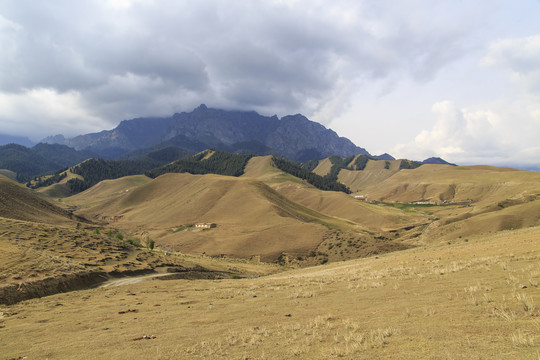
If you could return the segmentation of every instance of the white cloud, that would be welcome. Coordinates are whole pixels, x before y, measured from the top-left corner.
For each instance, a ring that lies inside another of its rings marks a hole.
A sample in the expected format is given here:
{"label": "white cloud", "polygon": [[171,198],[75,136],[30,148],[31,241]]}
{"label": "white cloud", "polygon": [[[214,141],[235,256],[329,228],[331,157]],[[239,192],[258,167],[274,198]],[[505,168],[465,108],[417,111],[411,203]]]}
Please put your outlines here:
{"label": "white cloud", "polygon": [[[74,133],[113,127],[121,120],[137,116],[162,115],[191,110],[200,103],[227,109],[256,110],[266,115],[300,113],[335,129],[372,152],[387,151],[397,142],[408,143],[411,152],[464,157],[495,152],[493,143],[505,145],[517,138],[530,138],[529,131],[513,129],[500,136],[511,121],[536,129],[540,86],[540,24],[540,4],[534,1],[482,0],[465,2],[410,0],[309,0],[223,1],[153,0],[56,1],[4,0],[0,4],[0,97],[5,105],[0,111],[0,129],[18,129],[21,135],[45,136],[57,132]],[[446,102],[436,106],[436,121],[430,121],[429,108],[442,99],[449,99],[461,108]],[[505,81],[511,74],[514,86],[510,92]],[[40,112],[60,115],[40,118],[33,115]],[[41,94],[38,101],[31,97],[33,93]],[[50,120],[51,126],[36,125]]]}
{"label": "white cloud", "polygon": [[498,66],[509,70],[512,74],[512,80],[516,85],[533,94],[540,96],[540,34],[538,35],[522,38],[512,38],[499,40],[491,44],[488,54],[483,60],[483,64],[489,66]]}
{"label": "white cloud", "polygon": [[[486,53],[479,63],[485,70],[496,70],[506,75],[506,83],[502,83],[498,97],[487,100],[470,99],[465,107],[459,107],[452,101],[439,102],[432,106],[434,123],[430,128],[420,131],[412,142],[395,146],[392,150],[400,156],[420,159],[432,156],[440,156],[450,161],[465,164],[482,163],[515,166],[540,169],[540,150],[538,137],[540,133],[540,35],[495,40],[486,47]],[[479,85],[472,82],[466,85],[482,89]]]}
{"label": "white cloud", "polygon": [[534,168],[539,167],[540,149],[538,138],[540,131],[540,123],[533,113],[523,108],[519,103],[511,104],[507,102],[492,105],[492,109],[486,110],[473,110],[459,107],[451,101],[443,101],[433,105],[432,109],[435,115],[435,122],[431,129],[421,131],[412,142],[395,146],[392,151],[400,157],[418,159],[423,159],[433,156],[439,156],[448,161],[463,164],[488,164]]}
{"label": "white cloud", "polygon": [[[450,19],[448,14],[457,12],[442,2],[428,4],[412,0],[405,4],[386,0],[378,2],[342,0],[338,1],[252,2],[233,0],[225,2],[212,0],[202,2],[168,1],[111,0],[103,2],[74,2],[65,0],[42,2],[7,0],[0,8],[7,24],[20,24],[19,30],[5,34],[18,45],[2,56],[0,71],[5,77],[0,85],[4,92],[17,93],[23,89],[52,88],[59,92],[76,91],[88,102],[101,101],[91,105],[101,118],[108,118],[112,125],[124,114],[132,113],[129,108],[140,109],[142,101],[148,104],[145,114],[163,112],[150,104],[160,104],[159,97],[167,97],[183,88],[186,93],[199,94],[200,101],[209,103],[208,98],[223,107],[261,110],[284,114],[301,112],[309,116],[322,112],[333,118],[337,115],[332,109],[344,110],[347,106],[334,106],[340,102],[346,105],[350,100],[343,88],[350,88],[370,79],[384,79],[403,72],[419,81],[429,80],[441,69],[462,56],[466,30],[478,26],[466,16]],[[151,92],[142,87],[117,92],[108,99],[95,94],[116,92],[118,79],[128,75],[164,83]],[[179,101],[178,110],[190,110]],[[464,5],[467,10],[476,6]]]}
{"label": "white cloud", "polygon": [[135,4],[140,3],[151,3],[154,1],[148,0],[105,0],[105,5],[110,8],[116,10],[126,10],[130,8]]}
{"label": "white cloud", "polygon": [[[2,123],[2,132],[10,134],[16,134],[22,131],[28,132],[28,127],[32,126],[32,134],[54,134],[61,133],[75,135],[82,131],[95,131],[106,124],[98,117],[94,116],[84,107],[80,93],[73,91],[58,93],[54,89],[41,88],[22,91],[18,94],[8,93],[0,93],[0,123]],[[34,140],[40,140],[39,138],[34,136]]]}

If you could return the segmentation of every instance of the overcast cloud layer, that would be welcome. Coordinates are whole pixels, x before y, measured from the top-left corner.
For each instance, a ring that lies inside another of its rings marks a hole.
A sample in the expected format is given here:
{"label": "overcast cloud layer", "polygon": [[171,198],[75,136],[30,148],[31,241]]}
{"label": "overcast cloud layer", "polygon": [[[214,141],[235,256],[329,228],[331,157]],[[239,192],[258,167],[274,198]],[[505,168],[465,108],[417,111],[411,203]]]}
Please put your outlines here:
{"label": "overcast cloud layer", "polygon": [[265,115],[302,114],[331,128],[374,154],[388,152],[395,156],[416,159],[438,156],[460,164],[488,164],[540,168],[540,1],[480,0],[475,1],[429,0],[331,0],[259,1],[231,0],[224,1],[132,0],[87,1],[55,0],[3,0],[0,5],[0,133],[29,136],[35,140],[58,133],[68,136],[113,128],[123,119],[153,115],[168,116],[175,112],[190,111],[202,102],[215,108],[255,110]]}

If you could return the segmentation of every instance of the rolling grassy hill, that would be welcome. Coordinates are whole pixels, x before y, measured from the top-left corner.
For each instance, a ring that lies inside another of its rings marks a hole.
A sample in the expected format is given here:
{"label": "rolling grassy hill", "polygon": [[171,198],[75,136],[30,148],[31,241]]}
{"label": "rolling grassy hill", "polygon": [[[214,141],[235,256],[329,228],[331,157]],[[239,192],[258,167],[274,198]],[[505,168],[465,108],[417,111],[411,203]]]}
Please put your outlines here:
{"label": "rolling grassy hill", "polygon": [[390,161],[378,160],[368,160],[363,170],[356,170],[342,169],[338,176],[338,180],[348,186],[354,193],[370,185],[375,185],[388,178],[400,171],[400,166],[403,160],[394,160]]}
{"label": "rolling grassy hill", "polygon": [[[400,161],[367,161],[361,170],[340,170],[340,179],[347,175],[373,203],[360,201],[345,193],[324,191],[273,167],[271,157],[252,157],[241,177],[214,175],[166,174],[153,179],[139,175],[103,181],[83,192],[57,203],[93,220],[91,224],[44,200],[42,196],[0,175],[0,304],[10,304],[26,299],[95,285],[108,277],[172,267],[181,273],[166,280],[124,279],[102,287],[24,301],[14,305],[0,305],[0,348],[5,358],[152,358],[163,359],[298,358],[302,359],[443,358],[479,359],[484,358],[525,359],[539,357],[540,241],[540,173],[482,166],[466,167],[427,165],[407,170]],[[159,251],[150,252],[129,244],[135,239],[155,238],[158,249],[183,252],[166,256]],[[252,263],[245,260],[216,259],[205,255],[247,258],[259,255],[263,260],[289,262],[290,267]],[[198,271],[206,280],[173,280]],[[191,226],[197,222],[218,224],[205,231]],[[276,272],[280,273],[256,278],[230,279]]]}
{"label": "rolling grassy hill", "polygon": [[15,181],[16,181],[16,175],[18,175],[14,172],[6,169],[0,169],[0,175],[4,175],[3,176]]}
{"label": "rolling grassy hill", "polygon": [[69,212],[47,201],[34,192],[19,184],[1,175],[0,176],[0,217],[21,220],[52,224],[73,224],[77,221],[84,221],[84,219],[80,219]]}
{"label": "rolling grassy hill", "polygon": [[360,228],[379,233],[385,232],[403,227],[418,226],[428,221],[428,215],[417,213],[407,213],[395,208],[384,207],[358,201],[353,197],[342,192],[328,191],[321,191],[298,179],[283,173],[271,166],[271,158],[255,157],[247,164],[245,176],[257,179],[265,183],[282,195],[295,202],[316,211],[336,218],[345,219],[354,223]]}
{"label": "rolling grassy hill", "polygon": [[[223,254],[242,257],[260,256],[267,260],[274,260],[282,253],[287,253],[293,256],[305,256],[309,251],[314,250],[328,232],[359,232],[355,223],[323,214],[291,201],[260,181],[248,178],[239,178],[215,175],[166,174],[129,191],[122,190],[99,205],[87,208],[83,205],[97,200],[94,187],[68,200],[84,208],[79,213],[94,219],[114,219],[114,225],[122,229],[132,229],[141,234],[149,234],[156,239],[161,247],[188,253],[205,253],[211,255]],[[175,231],[179,226],[207,222],[216,223],[217,227],[208,231]],[[122,182],[129,181],[125,178],[117,180]],[[114,180],[106,185],[112,186]],[[124,187],[115,185],[115,189]]]}
{"label": "rolling grassy hill", "polygon": [[[236,256],[246,258],[259,255],[266,260],[276,260],[282,252],[305,260],[307,254],[322,254],[318,261],[334,261],[353,258],[432,242],[457,239],[471,235],[532,226],[540,223],[538,194],[540,194],[538,173],[491,167],[457,167],[446,165],[424,165],[415,169],[402,169],[404,160],[386,161],[368,160],[363,170],[345,170],[366,178],[372,173],[378,184],[365,187],[362,193],[382,203],[366,203],[344,193],[319,190],[299,179],[284,173],[273,166],[271,156],[251,158],[245,168],[245,174],[239,178],[214,175],[197,176],[186,174],[166,174],[152,181],[144,177],[127,177],[116,181],[104,182],[86,192],[64,200],[66,204],[84,208],[79,212],[99,221],[108,221],[138,236],[149,234],[164,248],[190,253]],[[218,223],[217,228],[205,232],[177,231],[182,226],[205,222]],[[436,205],[411,204],[411,202],[443,202],[447,203]]]}
{"label": "rolling grassy hill", "polygon": [[[375,211],[384,212],[383,208],[401,209],[403,213],[419,215],[418,221],[425,224],[417,226],[404,237],[400,237],[412,244],[449,240],[465,237],[475,234],[495,232],[508,229],[516,229],[533,226],[540,224],[540,173],[513,169],[487,166],[461,166],[420,164],[406,160],[383,161],[357,156],[344,168],[339,171],[338,180],[369,200],[380,204],[362,205]],[[314,196],[308,201],[309,196],[301,195],[305,190],[290,185],[286,191],[293,200],[322,212],[360,222],[364,214],[353,211],[350,205],[331,206]],[[367,223],[387,229],[398,224],[392,217],[385,215],[386,224],[371,217],[365,217]],[[332,159],[325,159],[313,170],[321,175],[329,174],[332,166]]]}
{"label": "rolling grassy hill", "polygon": [[457,167],[446,165],[424,165],[414,170],[402,170],[391,177],[381,182],[375,186],[367,187],[363,190],[372,200],[385,201],[410,202],[417,201],[432,201],[436,202],[458,200],[471,200],[475,202],[486,202],[501,201],[510,196],[518,196],[523,193],[538,191],[538,184],[540,180],[540,172],[527,171],[487,166],[467,166]]}
{"label": "rolling grassy hill", "polygon": [[[204,272],[204,277],[219,276],[229,276],[245,272],[220,265],[207,268],[200,266],[208,261],[190,260],[167,256],[141,249],[145,239],[131,237],[117,230],[85,219],[48,202],[35,192],[0,175],[0,304],[10,304],[23,300],[92,286],[102,282],[112,276],[154,271],[158,268],[169,267],[178,272],[189,274]],[[126,180],[123,185],[139,185],[150,180],[142,175]],[[109,186],[108,191],[115,191]],[[107,188],[106,182],[102,187]]]}
{"label": "rolling grassy hill", "polygon": [[348,186],[354,193],[370,185],[376,184],[390,177],[403,169],[411,169],[419,167],[422,163],[405,159],[393,160],[378,160],[373,157],[364,155],[358,155],[348,158],[344,158],[332,157],[321,160],[312,172],[324,176],[330,175],[337,165],[336,173],[338,181]]}
{"label": "rolling grassy hill", "polygon": [[540,260],[540,226],[493,235],[472,237],[469,242],[443,243],[360,259],[289,271],[255,279],[209,281],[205,280],[148,281],[117,287],[106,287],[56,295],[2,308],[0,345],[6,358],[59,358],[82,359],[92,358],[173,359],[377,359],[536,359],[540,350],[539,322],[540,271],[537,265]]}
{"label": "rolling grassy hill", "polygon": [[[453,206],[436,206],[422,209],[437,219],[426,230],[421,239],[426,242],[449,240],[474,234],[494,232],[510,229],[516,229],[538,225],[540,221],[540,173],[510,169],[484,166],[456,167],[445,165],[425,165],[413,170],[402,170],[379,184],[370,186],[363,190],[370,200],[401,203],[424,202],[457,204]],[[420,209],[420,207],[410,206],[410,209]]]}

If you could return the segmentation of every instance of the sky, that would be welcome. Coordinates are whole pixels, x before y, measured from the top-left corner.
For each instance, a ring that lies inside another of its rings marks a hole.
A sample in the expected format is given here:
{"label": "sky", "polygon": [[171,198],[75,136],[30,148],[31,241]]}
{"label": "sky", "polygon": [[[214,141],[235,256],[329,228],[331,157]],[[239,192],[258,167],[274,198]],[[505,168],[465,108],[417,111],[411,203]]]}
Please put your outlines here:
{"label": "sky", "polygon": [[0,133],[27,136],[35,141],[60,133],[67,137],[114,128],[121,120],[146,116],[169,116],[176,112],[190,111],[202,103],[215,108],[256,111],[262,114],[283,116],[300,113],[348,138],[373,154],[390,153],[395,157],[421,160],[435,155],[460,165],[481,164],[508,166],[540,170],[540,0],[226,0],[1,0],[0,5]]}

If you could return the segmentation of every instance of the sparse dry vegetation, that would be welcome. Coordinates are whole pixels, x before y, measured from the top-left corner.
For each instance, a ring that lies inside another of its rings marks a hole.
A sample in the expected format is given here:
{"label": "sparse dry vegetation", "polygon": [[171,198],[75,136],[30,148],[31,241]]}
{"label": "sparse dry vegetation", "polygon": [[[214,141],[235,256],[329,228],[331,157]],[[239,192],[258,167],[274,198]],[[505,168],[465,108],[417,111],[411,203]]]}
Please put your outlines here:
{"label": "sparse dry vegetation", "polygon": [[[447,353],[459,358],[500,358],[511,359],[534,358],[539,350],[539,314],[535,300],[540,294],[539,288],[529,284],[540,281],[540,269],[536,266],[540,260],[539,227],[476,237],[465,243],[432,245],[361,259],[289,271],[255,279],[223,280],[154,280],[118,287],[109,287],[57,295],[2,307],[2,347],[9,356],[76,358],[117,358],[121,357],[170,359],[181,358],[298,358],[313,359],[342,358],[436,358]],[[44,340],[51,336],[63,337],[64,345],[60,347]],[[4,340],[17,337],[17,345]],[[216,264],[224,260],[207,258]],[[82,315],[76,309],[88,309]]]}
{"label": "sparse dry vegetation", "polygon": [[[369,160],[362,171],[386,171],[386,181],[378,188],[370,188],[377,200],[408,202],[436,198],[476,197],[473,204],[436,206],[389,206],[358,201],[344,193],[322,192],[297,180],[292,181],[269,165],[269,158],[252,158],[246,168],[246,175],[235,179],[212,175],[170,174],[152,180],[142,177],[106,181],[76,196],[62,200],[62,205],[81,209],[75,213],[90,216],[95,223],[82,223],[60,208],[52,208],[25,192],[23,204],[33,209],[26,218],[19,218],[28,208],[4,209],[0,222],[0,285],[24,288],[30,282],[91,272],[108,274],[153,269],[166,265],[180,271],[161,278],[155,272],[144,277],[115,279],[99,287],[31,299],[11,305],[0,305],[0,346],[2,358],[137,359],[375,359],[537,359],[540,353],[540,227],[538,174],[500,169],[435,167],[432,175],[427,166],[397,172],[393,161],[388,168]],[[198,222],[216,222],[219,226],[206,232],[181,231]],[[429,184],[423,187],[410,181],[420,173]],[[397,187],[396,175],[409,186]],[[136,240],[145,248],[129,245]],[[152,250],[148,239],[156,241]]]}

